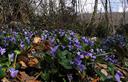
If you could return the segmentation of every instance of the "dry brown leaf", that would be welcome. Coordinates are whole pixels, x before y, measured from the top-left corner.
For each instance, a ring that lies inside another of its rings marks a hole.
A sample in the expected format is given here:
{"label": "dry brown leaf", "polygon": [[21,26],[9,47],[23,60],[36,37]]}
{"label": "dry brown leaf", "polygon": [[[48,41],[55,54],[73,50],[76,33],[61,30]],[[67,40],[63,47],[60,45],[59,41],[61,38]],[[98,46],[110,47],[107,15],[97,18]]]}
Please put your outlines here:
{"label": "dry brown leaf", "polygon": [[38,64],[39,62],[37,58],[30,58],[29,63],[28,61],[28,66],[32,67]]}
{"label": "dry brown leaf", "polygon": [[108,74],[106,70],[105,69],[101,69],[101,72],[106,76],[108,76]]}
{"label": "dry brown leaf", "polygon": [[25,82],[40,82],[42,81],[34,80],[28,80]]}
{"label": "dry brown leaf", "polygon": [[19,72],[18,76],[16,77],[22,82],[42,82],[37,80],[36,81],[36,77],[30,76],[24,72]]}
{"label": "dry brown leaf", "polygon": [[32,58],[35,57],[30,54],[28,54],[28,58]]}
{"label": "dry brown leaf", "polygon": [[36,44],[41,42],[41,38],[37,36],[35,37],[34,38],[33,43],[35,43]]}
{"label": "dry brown leaf", "polygon": [[42,42],[44,43],[44,51],[47,51],[51,49],[51,44],[47,41]]}
{"label": "dry brown leaf", "polygon": [[29,60],[30,59],[26,56],[28,55],[20,55],[18,58],[18,62],[22,61],[26,64]]}
{"label": "dry brown leaf", "polygon": [[94,82],[99,82],[100,80],[100,78],[98,77],[95,79],[91,81]]}
{"label": "dry brown leaf", "polygon": [[22,66],[20,67],[24,69],[28,67],[25,63],[26,62],[21,61],[18,63]]}
{"label": "dry brown leaf", "polygon": [[5,82],[11,82],[6,78],[4,78],[0,81]]}
{"label": "dry brown leaf", "polygon": [[24,72],[19,72],[18,76],[17,77],[23,82],[27,80],[35,79],[33,78],[35,77],[30,76]]}
{"label": "dry brown leaf", "polygon": [[120,67],[122,66],[116,65],[116,69],[123,73],[124,76],[128,76],[128,70],[124,68]]}
{"label": "dry brown leaf", "polygon": [[105,64],[98,63],[96,64],[102,68],[107,69],[108,66]]}

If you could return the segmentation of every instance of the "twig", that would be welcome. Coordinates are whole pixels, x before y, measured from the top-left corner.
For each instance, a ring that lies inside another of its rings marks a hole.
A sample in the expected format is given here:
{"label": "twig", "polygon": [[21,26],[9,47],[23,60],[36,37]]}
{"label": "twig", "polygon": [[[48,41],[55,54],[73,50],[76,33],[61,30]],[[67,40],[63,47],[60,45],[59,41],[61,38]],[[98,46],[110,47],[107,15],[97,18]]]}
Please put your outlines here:
{"label": "twig", "polygon": [[42,74],[42,70],[34,79],[35,80]]}
{"label": "twig", "polygon": [[95,56],[97,57],[101,56],[105,56],[112,53],[110,52],[111,53],[106,53],[98,55]]}

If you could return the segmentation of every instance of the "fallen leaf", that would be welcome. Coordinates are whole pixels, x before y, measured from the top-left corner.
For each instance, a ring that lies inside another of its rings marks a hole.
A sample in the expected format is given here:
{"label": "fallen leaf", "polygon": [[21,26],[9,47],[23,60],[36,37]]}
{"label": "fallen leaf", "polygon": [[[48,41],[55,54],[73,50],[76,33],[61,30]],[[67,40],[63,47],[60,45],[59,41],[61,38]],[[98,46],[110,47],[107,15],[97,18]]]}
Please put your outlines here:
{"label": "fallen leaf", "polygon": [[37,81],[35,77],[31,76],[30,76],[24,72],[22,72],[20,71],[17,77],[21,82],[42,82],[38,80]]}
{"label": "fallen leaf", "polygon": [[116,65],[116,69],[122,72],[123,74],[123,75],[127,77],[128,75],[128,70],[118,65]]}
{"label": "fallen leaf", "polygon": [[103,64],[97,63],[98,66],[102,68],[107,69],[108,66],[105,64]]}
{"label": "fallen leaf", "polygon": [[93,37],[89,40],[93,41],[97,41],[97,37]]}
{"label": "fallen leaf", "polygon": [[27,80],[30,80],[35,78],[32,76],[30,76],[24,72],[22,72],[20,71],[17,77],[23,82]]}
{"label": "fallen leaf", "polygon": [[36,44],[41,42],[41,38],[37,36],[35,38],[34,36],[33,43],[35,43]]}
{"label": "fallen leaf", "polygon": [[20,61],[19,64],[20,64],[22,69],[24,69],[28,67],[25,63],[26,62]]}
{"label": "fallen leaf", "polygon": [[31,67],[33,67],[39,63],[38,59],[36,58],[30,58],[29,63],[28,61],[28,66]]}
{"label": "fallen leaf", "polygon": [[29,59],[27,55],[22,55],[18,56],[18,62],[22,61],[26,64],[29,60]]}
{"label": "fallen leaf", "polygon": [[108,74],[106,70],[105,69],[101,69],[101,72],[106,76],[108,76]]}
{"label": "fallen leaf", "polygon": [[91,81],[94,82],[99,82],[100,80],[100,78],[98,77],[95,79]]}
{"label": "fallen leaf", "polygon": [[5,77],[0,81],[5,82],[11,82],[6,78]]}
{"label": "fallen leaf", "polygon": [[47,51],[51,49],[50,46],[51,48],[51,46],[49,42],[47,41],[42,42],[44,43],[44,49],[42,50]]}
{"label": "fallen leaf", "polygon": [[42,81],[34,80],[28,80],[25,82],[40,82]]}

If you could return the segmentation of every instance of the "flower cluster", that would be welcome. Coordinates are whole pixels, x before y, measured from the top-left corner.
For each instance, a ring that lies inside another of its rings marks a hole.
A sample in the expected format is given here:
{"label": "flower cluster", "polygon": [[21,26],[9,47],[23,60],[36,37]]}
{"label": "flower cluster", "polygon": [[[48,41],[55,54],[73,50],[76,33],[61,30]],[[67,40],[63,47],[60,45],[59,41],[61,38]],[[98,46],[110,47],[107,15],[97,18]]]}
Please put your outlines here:
{"label": "flower cluster", "polygon": [[77,55],[73,61],[73,63],[77,68],[78,70],[83,71],[86,69],[86,64],[89,62],[85,62],[82,60],[92,59],[90,60],[95,60],[96,59],[96,55],[95,57],[91,52],[87,52],[83,51],[85,52],[77,52]]}
{"label": "flower cluster", "polygon": [[[36,60],[36,58],[40,61],[39,66],[44,72],[42,76],[41,76],[43,79],[44,80],[50,77],[50,78],[55,75],[59,75],[57,77],[66,78],[62,76],[67,76],[67,79],[71,82],[74,78],[73,76],[77,76],[78,77],[75,77],[80,79],[78,75],[80,73],[82,79],[82,77],[87,74],[83,74],[89,72],[84,72],[90,70],[95,71],[95,66],[93,65],[97,62],[94,61],[98,58],[98,54],[100,57],[100,54],[104,54],[110,50],[111,49],[113,49],[113,46],[118,45],[124,47],[126,44],[126,39],[120,35],[116,35],[111,37],[109,37],[101,42],[101,47],[99,47],[100,44],[96,43],[97,38],[95,37],[91,38],[79,35],[71,30],[67,30],[67,31],[60,29],[56,29],[51,31],[45,30],[40,30],[39,32],[35,31],[30,31],[23,29],[22,28],[21,32],[16,32],[12,31],[10,32],[6,32],[0,33],[0,54],[3,59],[7,57],[7,69],[12,79],[13,78],[17,77],[17,76],[20,70],[16,68],[17,59],[16,59],[18,55],[15,52],[16,49],[18,54],[19,52],[17,51],[23,51],[28,49],[28,48],[32,46],[36,47],[32,49],[29,54],[33,57],[35,57],[35,62]],[[118,62],[116,56],[114,55],[107,55],[103,56],[103,58],[106,62],[110,61],[113,65],[114,64]],[[115,80],[117,80],[119,82],[122,75],[117,70],[117,73],[115,75]],[[3,66],[4,68],[5,64],[0,64],[1,68]],[[28,61],[30,61],[31,58],[28,58]],[[34,59],[32,59],[32,64],[34,60]],[[47,73],[49,74],[45,74],[45,72]],[[39,56],[38,55],[41,55],[41,57]],[[34,54],[35,54],[37,55],[33,55]],[[98,48],[97,46],[98,44]],[[37,51],[36,49],[37,47]]]}
{"label": "flower cluster", "polygon": [[110,62],[114,64],[116,64],[118,61],[115,55],[106,55],[104,59],[106,60],[104,61]]}
{"label": "flower cluster", "polygon": [[127,42],[126,38],[122,35],[112,35],[114,36],[110,36],[102,41],[102,48],[105,50],[112,48],[115,46],[119,46],[124,47],[126,46]]}

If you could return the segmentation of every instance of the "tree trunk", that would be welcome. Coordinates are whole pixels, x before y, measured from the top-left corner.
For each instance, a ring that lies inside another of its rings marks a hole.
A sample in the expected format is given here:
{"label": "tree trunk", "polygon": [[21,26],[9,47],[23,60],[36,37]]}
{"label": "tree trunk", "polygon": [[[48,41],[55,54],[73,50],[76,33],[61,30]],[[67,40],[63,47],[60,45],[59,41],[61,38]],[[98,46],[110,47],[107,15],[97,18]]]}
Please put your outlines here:
{"label": "tree trunk", "polygon": [[112,13],[111,4],[110,0],[108,0],[109,4],[110,17],[110,22],[111,20],[110,27],[112,27],[112,34],[115,34],[116,33],[115,28],[113,22],[113,18]]}
{"label": "tree trunk", "polygon": [[[89,31],[90,31],[91,36],[93,36],[96,28],[95,26],[97,26],[95,24],[97,11],[98,1],[99,0],[95,0],[94,9],[94,11],[93,11],[91,19],[88,25],[87,26],[87,30]],[[92,29],[92,27],[93,27],[93,28]],[[90,29],[91,30],[89,30],[89,29]]]}

